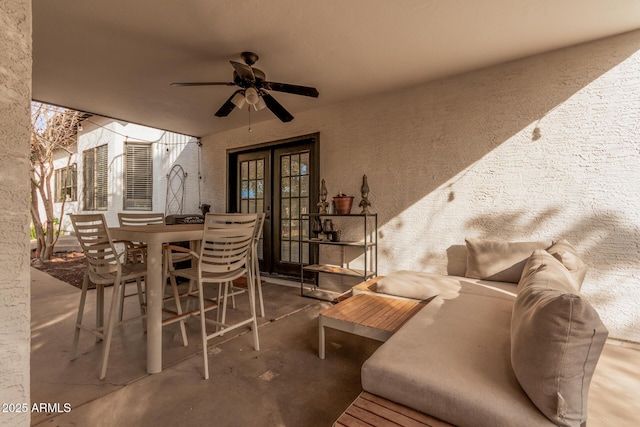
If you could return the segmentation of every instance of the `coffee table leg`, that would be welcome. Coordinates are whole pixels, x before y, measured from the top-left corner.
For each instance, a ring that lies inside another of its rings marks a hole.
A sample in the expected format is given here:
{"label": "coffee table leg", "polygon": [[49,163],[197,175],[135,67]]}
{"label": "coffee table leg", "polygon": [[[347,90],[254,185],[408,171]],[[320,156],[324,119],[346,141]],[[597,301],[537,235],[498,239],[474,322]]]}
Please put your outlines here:
{"label": "coffee table leg", "polygon": [[319,358],[321,359],[325,359],[325,328],[322,315],[319,318]]}

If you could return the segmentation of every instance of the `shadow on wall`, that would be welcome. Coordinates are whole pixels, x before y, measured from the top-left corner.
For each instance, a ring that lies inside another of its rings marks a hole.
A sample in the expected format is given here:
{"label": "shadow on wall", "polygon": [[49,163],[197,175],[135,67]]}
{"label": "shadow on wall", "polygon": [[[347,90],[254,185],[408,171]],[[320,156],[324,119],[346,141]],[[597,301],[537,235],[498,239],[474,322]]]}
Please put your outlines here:
{"label": "shadow on wall", "polygon": [[[626,220],[615,215],[610,212],[584,217],[577,221],[570,227],[552,236],[540,236],[541,239],[559,240],[564,238],[578,248],[581,256],[592,260],[590,268],[600,270],[613,270],[624,269],[629,266],[629,259],[640,259],[640,248],[636,244],[640,239],[640,230],[630,227]],[[496,239],[495,234],[496,228],[502,230],[499,240],[522,241],[522,236],[533,235],[539,235],[540,224],[547,221],[551,221],[560,212],[560,208],[550,208],[535,220],[523,225],[522,218],[530,218],[529,212],[524,211],[504,213],[495,213],[479,216],[470,220],[465,225],[465,229],[473,230],[473,237],[488,239]],[[447,274],[454,275],[463,275],[466,268],[466,248],[464,244],[450,246],[447,250]],[[427,266],[432,254],[426,253],[421,258],[421,267]]]}
{"label": "shadow on wall", "polygon": [[[640,248],[637,244],[640,239],[640,230],[629,226],[628,221],[609,212],[604,212],[576,220],[572,225],[553,236],[540,236],[540,239],[560,240],[564,238],[578,248],[579,255],[587,261],[592,275],[596,270],[605,275],[608,271],[624,271],[637,266],[629,264],[634,260],[640,259]],[[486,239],[495,239],[495,229],[503,230],[499,240],[521,241],[523,235],[539,235],[540,225],[548,221],[553,221],[555,216],[561,212],[561,208],[549,208],[535,219],[523,225],[523,219],[530,218],[529,212],[522,211],[514,213],[482,215],[468,221],[465,225],[466,230],[474,230],[473,236]],[[618,305],[618,298],[625,297],[623,292],[599,286],[589,290],[589,299],[597,304],[600,310],[615,309]],[[464,276],[466,268],[466,260],[467,250],[464,244],[447,247],[447,274],[452,275]],[[421,258],[421,264],[418,269],[428,267],[429,261],[437,254],[425,253]],[[624,330],[630,334],[640,326],[640,320],[633,323]],[[587,273],[587,280],[591,274]],[[626,284],[622,283],[621,289]]]}
{"label": "shadow on wall", "polygon": [[[444,186],[462,172],[526,128],[537,122],[552,110],[640,49],[640,30],[611,38],[544,54],[487,69],[433,82],[407,93],[420,99],[402,107],[402,127],[408,127],[412,131],[403,133],[399,141],[399,125],[384,120],[387,114],[381,114],[375,125],[375,138],[362,143],[368,144],[366,156],[360,158],[367,173],[372,191],[370,197],[375,211],[379,213],[380,229],[392,221],[394,230],[402,228],[401,214],[407,209]],[[445,205],[456,200],[455,183],[449,186],[439,199]],[[539,132],[534,129],[530,137],[532,141],[540,138]],[[389,140],[401,142],[389,149]],[[349,181],[358,182],[362,178],[353,176]],[[381,110],[388,107],[381,99]]]}

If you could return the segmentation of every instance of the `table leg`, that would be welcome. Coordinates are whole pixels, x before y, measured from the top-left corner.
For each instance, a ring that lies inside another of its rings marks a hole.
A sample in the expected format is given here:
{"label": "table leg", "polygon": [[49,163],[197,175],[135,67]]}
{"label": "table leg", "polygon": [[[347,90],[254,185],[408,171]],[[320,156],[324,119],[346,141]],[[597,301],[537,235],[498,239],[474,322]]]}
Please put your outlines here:
{"label": "table leg", "polygon": [[162,304],[164,291],[162,282],[163,278],[162,269],[162,243],[149,243],[147,246],[147,281],[145,285],[146,289],[147,309],[147,372],[151,374],[162,372]]}

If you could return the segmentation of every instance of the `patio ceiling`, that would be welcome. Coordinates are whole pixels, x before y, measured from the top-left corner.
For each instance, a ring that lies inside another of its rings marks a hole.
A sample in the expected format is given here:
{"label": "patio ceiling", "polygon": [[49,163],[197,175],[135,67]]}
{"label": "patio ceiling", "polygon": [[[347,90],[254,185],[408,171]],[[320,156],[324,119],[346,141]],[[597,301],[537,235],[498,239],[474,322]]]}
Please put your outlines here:
{"label": "patio ceiling", "polygon": [[[276,92],[272,93],[294,116],[302,112],[372,94],[392,91],[418,85],[430,80],[640,28],[640,2],[636,0],[495,0],[475,1],[401,0],[333,0],[311,1],[289,0],[91,0],[34,0],[33,5],[33,99],[168,130],[199,136],[243,126],[248,123],[247,113],[236,110],[224,119],[213,114],[235,89],[223,86],[193,87],[169,87],[173,81],[231,81],[232,71],[229,60],[240,60],[240,52],[248,50],[259,54],[260,59],[256,66],[265,72],[269,80],[317,87],[321,95],[317,99]],[[267,109],[250,115],[253,122],[275,119]]]}

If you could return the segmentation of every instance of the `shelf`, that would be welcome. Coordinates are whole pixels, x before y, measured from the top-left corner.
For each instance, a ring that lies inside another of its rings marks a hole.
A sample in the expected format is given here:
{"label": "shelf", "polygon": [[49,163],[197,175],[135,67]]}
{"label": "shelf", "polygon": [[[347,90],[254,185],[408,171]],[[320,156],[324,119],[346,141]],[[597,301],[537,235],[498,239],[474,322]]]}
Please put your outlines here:
{"label": "shelf", "polygon": [[343,246],[362,247],[360,248],[369,247],[374,247],[376,243],[370,242],[365,243],[363,242],[345,241],[335,242],[327,240],[304,239],[301,243],[319,244],[334,245],[339,246]]}
{"label": "shelf", "polygon": [[[343,276],[352,279],[367,280],[377,275],[377,214],[337,214],[305,213],[299,217],[304,220],[299,222],[299,231],[298,238],[300,254],[300,259],[302,259],[304,244],[309,249],[308,253],[312,255],[309,265],[300,264],[301,295],[321,299],[328,299],[327,289],[321,288],[320,283],[320,277],[330,287],[338,284],[343,287],[349,284],[347,280],[331,280],[326,276],[331,275]],[[337,242],[312,238],[313,234],[306,234],[302,226],[311,227],[310,222],[322,221],[326,218],[335,218],[338,230],[348,222],[350,226],[360,224],[361,233],[359,237],[353,235],[349,236],[352,240],[342,240]],[[342,263],[338,265],[324,264],[319,263],[320,253],[327,251],[334,253],[339,251],[342,256]],[[359,257],[364,257],[363,265],[359,265],[363,269],[349,268],[349,262]],[[312,286],[305,286],[305,273],[307,278],[313,274]],[[326,246],[333,246],[335,249],[330,249]],[[356,256],[355,252],[361,253]]]}
{"label": "shelf", "polygon": [[301,217],[323,216],[338,217],[374,217],[378,215],[374,213],[364,214],[332,214],[308,213],[306,214],[301,214]]}
{"label": "shelf", "polygon": [[306,271],[310,271],[320,273],[327,273],[348,276],[356,277],[367,278],[375,276],[375,273],[371,271],[366,271],[358,269],[345,268],[337,266],[329,265],[312,264],[302,267]]}

